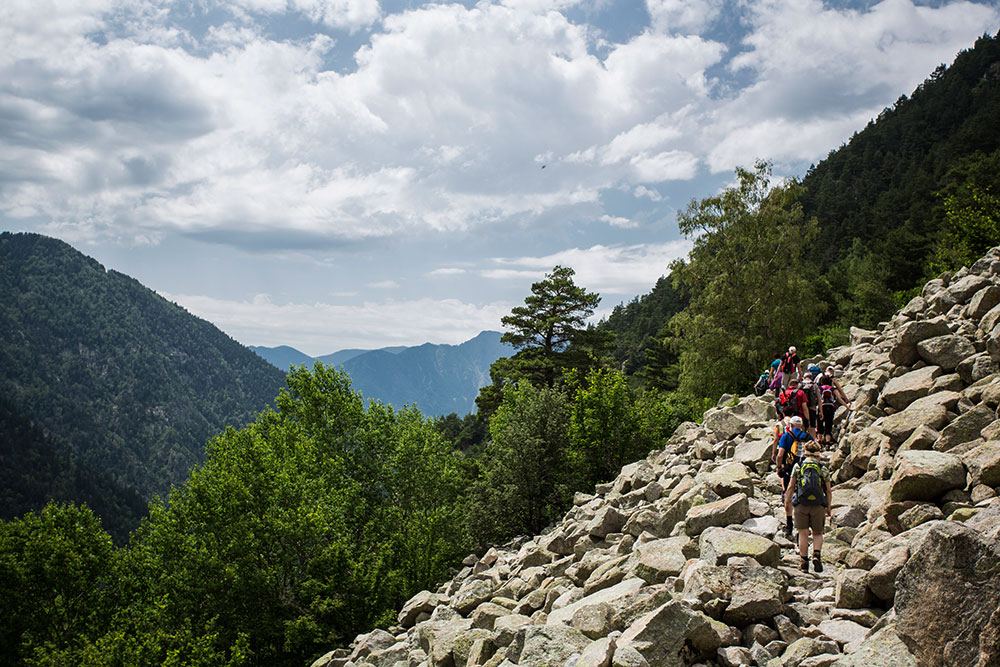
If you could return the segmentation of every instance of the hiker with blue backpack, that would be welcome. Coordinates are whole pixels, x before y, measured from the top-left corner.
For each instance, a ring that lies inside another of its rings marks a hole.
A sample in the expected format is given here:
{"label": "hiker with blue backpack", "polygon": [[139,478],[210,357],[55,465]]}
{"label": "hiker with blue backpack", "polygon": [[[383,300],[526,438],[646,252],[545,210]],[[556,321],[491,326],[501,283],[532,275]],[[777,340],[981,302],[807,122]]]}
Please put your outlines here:
{"label": "hiker with blue backpack", "polygon": [[793,540],[793,518],[792,507],[789,503],[790,490],[789,489],[792,471],[795,465],[802,461],[803,448],[806,443],[816,441],[803,428],[803,419],[797,415],[791,417],[789,421],[790,428],[779,438],[776,460],[778,474],[782,480],[782,495],[786,509],[786,520],[785,535],[789,540]]}
{"label": "hiker with blue backpack", "polygon": [[794,514],[794,528],[798,533],[798,548],[803,572],[809,572],[809,533],[812,533],[813,552],[812,563],[815,572],[821,573],[823,569],[821,550],[823,542],[823,531],[826,519],[830,514],[832,491],[829,472],[819,459],[818,455],[822,448],[818,442],[811,440],[805,443],[805,457],[793,466],[790,475],[789,486],[785,492],[785,505],[786,515]]}

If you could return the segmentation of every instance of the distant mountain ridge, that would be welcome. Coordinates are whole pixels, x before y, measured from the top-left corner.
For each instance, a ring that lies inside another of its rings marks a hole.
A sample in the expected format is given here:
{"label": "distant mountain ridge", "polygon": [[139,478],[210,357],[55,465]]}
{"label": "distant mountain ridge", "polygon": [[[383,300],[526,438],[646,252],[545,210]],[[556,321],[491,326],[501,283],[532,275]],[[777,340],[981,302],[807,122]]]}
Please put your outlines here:
{"label": "distant mountain ridge", "polygon": [[80,463],[74,471],[100,470],[125,487],[133,487],[145,498],[164,493],[187,478],[191,466],[204,460],[206,441],[230,425],[243,425],[273,400],[284,384],[284,375],[217,328],[163,298],[130,277],[105,267],[59,240],[39,235],[0,233],[0,393],[9,404],[9,411],[36,427],[48,441]]}
{"label": "distant mountain ridge", "polygon": [[249,348],[279,368],[287,369],[291,365],[310,365],[315,361],[341,367],[351,376],[353,387],[369,400],[377,400],[398,407],[413,403],[426,415],[468,414],[475,410],[475,400],[480,388],[490,383],[489,368],[497,359],[513,354],[513,347],[500,342],[501,332],[483,331],[475,337],[459,345],[435,344],[428,343],[412,347],[390,347],[373,350],[344,350],[315,359],[289,346]]}

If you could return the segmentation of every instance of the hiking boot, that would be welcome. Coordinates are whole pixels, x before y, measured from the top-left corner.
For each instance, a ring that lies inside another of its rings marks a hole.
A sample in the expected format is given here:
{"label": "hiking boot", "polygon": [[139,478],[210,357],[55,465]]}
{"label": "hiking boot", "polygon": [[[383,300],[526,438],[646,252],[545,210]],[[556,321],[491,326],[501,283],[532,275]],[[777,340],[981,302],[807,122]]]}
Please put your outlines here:
{"label": "hiking boot", "polygon": [[808,573],[809,571],[809,562],[808,558],[802,558],[800,562],[800,568],[804,573]]}
{"label": "hiking boot", "polygon": [[820,553],[815,553],[812,560],[813,564],[814,571],[817,573],[822,573],[824,569]]}

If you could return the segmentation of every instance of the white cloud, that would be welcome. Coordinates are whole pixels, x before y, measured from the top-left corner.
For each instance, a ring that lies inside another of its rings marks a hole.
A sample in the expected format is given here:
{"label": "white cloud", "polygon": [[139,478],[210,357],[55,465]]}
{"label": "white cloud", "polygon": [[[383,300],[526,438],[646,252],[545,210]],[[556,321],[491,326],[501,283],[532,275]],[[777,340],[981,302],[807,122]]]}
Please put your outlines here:
{"label": "white cloud", "polygon": [[369,286],[377,289],[395,289],[399,287],[399,284],[394,280],[385,280],[371,283],[370,282]]}
{"label": "white cloud", "polygon": [[467,269],[448,267],[433,270],[427,273],[428,276],[433,277],[447,276],[462,275],[467,273]]}
{"label": "white cloud", "polygon": [[179,304],[194,314],[211,322],[244,344],[269,346],[289,345],[309,355],[320,356],[348,348],[370,349],[398,345],[418,345],[426,342],[457,344],[473,337],[483,330],[499,330],[501,317],[509,313],[510,304],[500,303],[476,305],[453,299],[386,300],[346,306],[323,303],[274,303],[267,294],[259,294],[248,300],[230,300],[201,295],[179,294],[161,294],[166,298]]}
{"label": "white cloud", "polygon": [[659,202],[663,200],[662,195],[657,190],[645,187],[641,184],[634,189],[633,194],[636,198],[647,198],[655,202]]}
{"label": "white cloud", "polygon": [[224,8],[238,8],[258,13],[273,14],[298,13],[315,23],[324,25],[331,28],[342,28],[354,30],[370,25],[379,19],[381,10],[378,0],[226,0],[219,3]]}
{"label": "white cloud", "polygon": [[647,9],[651,16],[653,26],[655,30],[666,32],[698,32],[708,27],[712,22],[718,18],[724,4],[723,0],[646,0]]}
{"label": "white cloud", "polygon": [[624,229],[634,228],[639,225],[631,219],[619,216],[614,216],[605,214],[600,217],[600,221],[607,223],[613,227],[623,228]]}
{"label": "white cloud", "polygon": [[487,278],[502,279],[539,280],[557,264],[574,268],[576,284],[603,295],[627,295],[647,292],[657,280],[668,272],[667,267],[675,259],[686,257],[691,248],[691,242],[683,240],[659,244],[606,246],[596,245],[586,249],[574,248],[543,256],[530,256],[514,258],[495,258],[494,262],[504,268],[486,270],[481,273]]}
{"label": "white cloud", "polygon": [[959,50],[970,47],[977,36],[1000,25],[1000,11],[996,7],[961,1],[937,7],[920,6],[909,0],[885,0],[865,10],[832,9],[819,0],[771,0],[750,4],[752,30],[743,41],[750,49],[734,57],[728,66],[735,71],[752,72],[755,81],[704,117],[702,140],[713,172],[730,171],[734,166],[750,164],[758,156],[799,164],[818,160],[894,102],[900,93],[911,91],[941,63],[950,63]]}

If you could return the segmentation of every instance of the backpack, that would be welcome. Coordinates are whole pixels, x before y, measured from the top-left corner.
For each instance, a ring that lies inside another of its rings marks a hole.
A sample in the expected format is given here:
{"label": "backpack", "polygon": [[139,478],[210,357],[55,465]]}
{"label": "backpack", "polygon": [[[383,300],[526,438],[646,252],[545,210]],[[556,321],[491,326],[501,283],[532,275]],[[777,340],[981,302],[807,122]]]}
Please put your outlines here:
{"label": "backpack", "polygon": [[763,394],[767,390],[769,383],[769,377],[767,373],[762,373],[754,387],[755,394],[759,396]]}
{"label": "backpack", "polygon": [[791,444],[788,450],[788,455],[789,459],[788,463],[797,462],[800,458],[798,451],[798,443],[806,441],[809,437],[807,433],[803,431],[800,431],[801,437],[795,433],[795,432],[790,425],[782,436],[783,439],[787,435],[791,436]]}
{"label": "backpack", "polygon": [[810,382],[807,383],[799,388],[806,394],[808,408],[812,410],[816,409],[820,400],[820,393],[817,386]]}
{"label": "backpack", "polygon": [[812,459],[800,464],[797,484],[791,501],[793,505],[813,505],[826,506],[826,500],[822,480],[822,470],[820,464]]}
{"label": "backpack", "polygon": [[790,373],[794,373],[796,364],[792,362],[793,354],[791,353],[787,353],[782,357],[781,370],[784,372]]}
{"label": "backpack", "polygon": [[828,385],[823,385],[821,388],[821,393],[822,401],[823,405],[836,405],[836,399],[834,391],[832,386]]}
{"label": "backpack", "polygon": [[794,414],[800,414],[801,406],[801,400],[798,387],[794,389],[790,387],[781,394],[780,403],[783,406],[791,405],[794,411]]}

